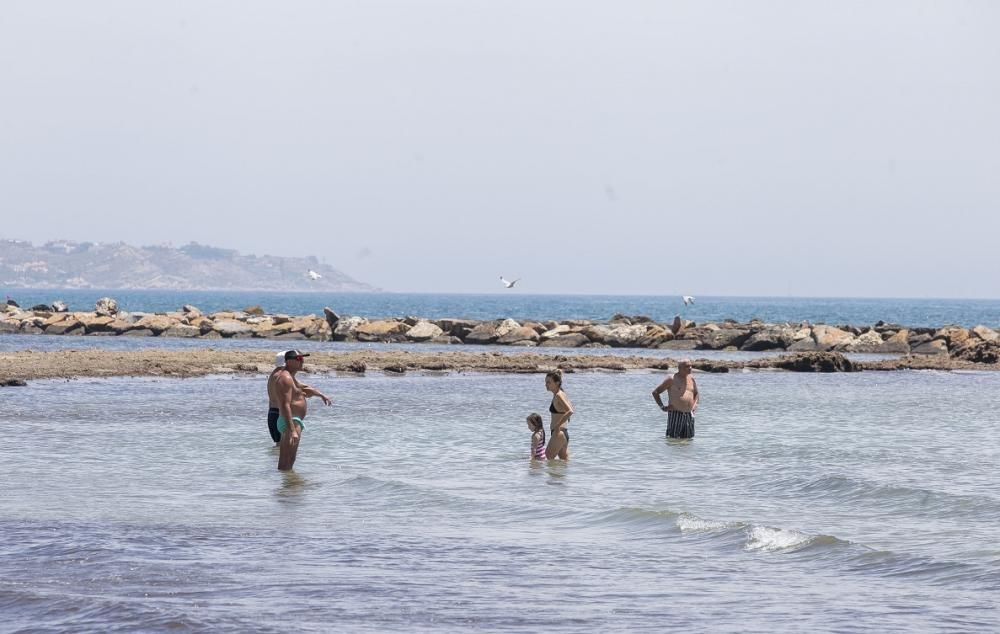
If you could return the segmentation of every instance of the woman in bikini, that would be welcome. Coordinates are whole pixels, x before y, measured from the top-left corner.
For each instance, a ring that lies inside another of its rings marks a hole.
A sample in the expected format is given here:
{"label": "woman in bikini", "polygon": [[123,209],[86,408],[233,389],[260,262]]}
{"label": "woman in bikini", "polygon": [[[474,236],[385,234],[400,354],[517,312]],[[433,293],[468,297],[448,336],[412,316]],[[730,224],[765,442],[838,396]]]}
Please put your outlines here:
{"label": "woman in bikini", "polygon": [[559,369],[547,373],[545,379],[546,389],[553,394],[549,409],[551,414],[550,433],[550,438],[545,452],[548,459],[559,458],[563,460],[568,460],[568,448],[569,436],[566,427],[574,411],[571,403],[562,388],[562,373]]}

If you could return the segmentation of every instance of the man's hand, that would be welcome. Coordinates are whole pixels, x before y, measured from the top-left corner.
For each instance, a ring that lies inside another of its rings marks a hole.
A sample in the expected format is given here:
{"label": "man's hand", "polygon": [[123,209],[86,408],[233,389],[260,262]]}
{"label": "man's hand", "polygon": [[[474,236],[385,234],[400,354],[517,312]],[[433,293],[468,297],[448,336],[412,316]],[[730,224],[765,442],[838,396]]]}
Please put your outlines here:
{"label": "man's hand", "polygon": [[332,405],[332,400],[320,392],[318,395],[321,399],[325,405],[329,406]]}

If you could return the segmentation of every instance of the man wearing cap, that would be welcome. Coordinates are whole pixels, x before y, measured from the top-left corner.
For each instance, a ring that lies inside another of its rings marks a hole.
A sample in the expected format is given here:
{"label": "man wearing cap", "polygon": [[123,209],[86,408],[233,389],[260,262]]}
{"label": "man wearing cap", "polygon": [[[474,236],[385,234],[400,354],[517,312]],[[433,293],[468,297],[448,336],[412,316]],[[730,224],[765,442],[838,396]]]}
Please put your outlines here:
{"label": "man wearing cap", "polygon": [[[684,359],[679,362],[678,372],[664,380],[652,393],[653,398],[661,410],[668,413],[668,420],[666,432],[666,438],[693,438],[695,431],[694,413],[698,406],[699,396],[698,388],[695,380],[691,375],[691,360]],[[660,396],[663,391],[668,391],[668,404],[664,405]]]}
{"label": "man wearing cap", "polygon": [[269,400],[268,427],[272,438],[279,446],[278,470],[290,470],[294,463],[307,409],[307,397],[319,396],[326,405],[331,405],[331,400],[321,392],[307,385],[298,382],[294,375],[304,367],[304,358],[309,355],[297,350],[288,350],[277,354],[275,361],[276,368],[269,377],[267,387]]}

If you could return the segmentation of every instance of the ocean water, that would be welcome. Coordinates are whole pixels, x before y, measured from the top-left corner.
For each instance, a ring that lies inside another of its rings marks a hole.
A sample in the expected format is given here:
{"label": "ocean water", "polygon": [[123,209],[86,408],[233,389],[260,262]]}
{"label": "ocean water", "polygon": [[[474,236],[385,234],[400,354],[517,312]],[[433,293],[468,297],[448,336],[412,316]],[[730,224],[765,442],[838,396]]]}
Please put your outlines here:
{"label": "ocean water", "polygon": [[308,378],[334,397],[334,407],[311,409],[294,473],[280,474],[265,424],[264,377],[34,381],[24,388],[0,388],[5,433],[0,436],[5,486],[0,487],[0,610],[6,631],[469,631],[813,631],[832,632],[997,631],[1000,627],[1000,495],[995,476],[1000,457],[1000,374],[985,372],[905,372],[826,375],[760,372],[697,376],[703,397],[694,441],[664,440],[665,416],[654,407],[649,392],[665,375],[653,372],[567,374],[564,385],[578,412],[571,422],[570,462],[530,463],[525,415],[548,407],[540,376],[463,374]]}
{"label": "ocean water", "polygon": [[543,320],[585,319],[607,320],[615,314],[645,315],[662,322],[670,321],[678,314],[696,322],[719,321],[729,318],[744,322],[757,318],[772,323],[811,321],[815,323],[869,325],[881,320],[913,326],[938,326],[954,324],[970,327],[981,324],[996,328],[1000,327],[1000,299],[891,299],[760,297],[698,297],[694,305],[685,306],[679,296],[553,295],[531,295],[517,290],[492,294],[328,293],[176,291],[7,289],[0,288],[0,292],[26,307],[59,299],[67,302],[72,310],[92,310],[97,299],[104,296],[114,296],[127,311],[160,312],[173,311],[190,302],[205,312],[241,309],[260,304],[268,313],[321,314],[327,306],[339,313],[369,317],[402,317],[491,319],[504,318]]}

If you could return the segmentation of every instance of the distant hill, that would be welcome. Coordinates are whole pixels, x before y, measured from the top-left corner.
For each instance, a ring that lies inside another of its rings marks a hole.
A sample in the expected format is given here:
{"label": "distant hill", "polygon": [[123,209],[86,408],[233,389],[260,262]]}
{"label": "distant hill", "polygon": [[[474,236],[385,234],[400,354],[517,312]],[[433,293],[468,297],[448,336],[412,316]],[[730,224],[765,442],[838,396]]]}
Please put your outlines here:
{"label": "distant hill", "polygon": [[185,290],[279,290],[302,291],[374,291],[378,289],[352,278],[332,267],[319,262],[316,257],[287,257],[242,255],[236,251],[192,243],[178,248],[159,246],[136,247],[122,243],[105,243],[54,241],[36,247],[29,242],[17,240],[0,240],[0,286],[30,288],[160,289]]}

